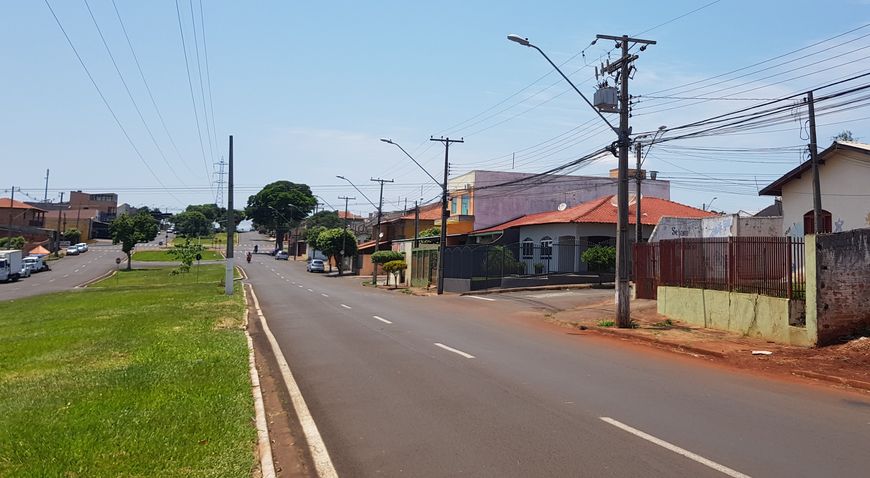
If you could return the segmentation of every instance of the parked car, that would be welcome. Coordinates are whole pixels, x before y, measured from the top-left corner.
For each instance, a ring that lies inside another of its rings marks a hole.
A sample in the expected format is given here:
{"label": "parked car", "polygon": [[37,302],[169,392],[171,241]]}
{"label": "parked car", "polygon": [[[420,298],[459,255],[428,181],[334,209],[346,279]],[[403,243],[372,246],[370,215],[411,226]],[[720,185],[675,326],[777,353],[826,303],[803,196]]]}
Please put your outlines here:
{"label": "parked car", "polygon": [[79,243],[74,246],[79,250],[80,253],[87,252],[88,250],[88,245],[85,243]]}
{"label": "parked car", "polygon": [[285,251],[278,251],[275,255],[275,259],[278,260],[289,260],[289,253]]}
{"label": "parked car", "polygon": [[20,271],[20,277],[22,278],[26,278],[31,276],[32,271],[30,266],[26,263],[22,262],[22,265]]}
{"label": "parked car", "polygon": [[33,255],[23,258],[23,263],[27,264],[30,268],[32,272],[41,272],[50,270],[49,266],[42,256]]}
{"label": "parked car", "polygon": [[325,270],[324,264],[323,260],[318,259],[314,259],[309,261],[307,267],[307,272],[324,272]]}
{"label": "parked car", "polygon": [[80,254],[80,250],[75,246],[71,246],[67,248],[66,249],[66,255],[78,255]]}

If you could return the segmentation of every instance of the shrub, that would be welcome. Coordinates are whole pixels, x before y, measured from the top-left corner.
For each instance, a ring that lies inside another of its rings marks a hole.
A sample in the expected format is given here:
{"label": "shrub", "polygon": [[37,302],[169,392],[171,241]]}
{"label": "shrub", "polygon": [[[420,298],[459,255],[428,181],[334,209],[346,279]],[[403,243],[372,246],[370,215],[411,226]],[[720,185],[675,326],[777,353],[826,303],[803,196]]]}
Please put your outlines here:
{"label": "shrub", "polygon": [[[407,263],[403,260],[395,260],[388,262],[383,265],[383,272],[390,274],[399,274],[403,271],[407,269]],[[398,279],[393,283],[398,286]],[[389,275],[388,280],[389,282]]]}
{"label": "shrub", "polygon": [[613,270],[616,262],[616,248],[612,246],[607,246],[597,245],[589,248],[584,251],[580,258],[590,266],[590,270],[600,272]]}
{"label": "shrub", "polygon": [[373,253],[371,259],[373,263],[378,264],[385,264],[389,262],[396,261],[404,261],[404,254],[400,252],[390,250],[388,251],[377,251]]}
{"label": "shrub", "polygon": [[16,236],[10,238],[4,237],[0,238],[0,249],[22,249],[27,240],[22,236]]}

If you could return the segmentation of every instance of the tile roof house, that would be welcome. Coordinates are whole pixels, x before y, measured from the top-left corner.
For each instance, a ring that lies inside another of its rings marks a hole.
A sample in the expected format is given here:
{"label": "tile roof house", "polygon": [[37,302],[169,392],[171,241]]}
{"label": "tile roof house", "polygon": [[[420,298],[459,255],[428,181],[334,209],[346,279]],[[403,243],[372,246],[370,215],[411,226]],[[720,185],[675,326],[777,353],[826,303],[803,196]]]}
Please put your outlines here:
{"label": "tile roof house", "polygon": [[[587,272],[587,265],[579,258],[587,248],[596,245],[611,245],[615,244],[617,216],[616,197],[608,195],[559,211],[552,211],[526,215],[498,225],[472,232],[470,236],[477,239],[478,243],[493,243],[503,245],[515,251],[515,256],[526,265],[527,270],[542,269],[544,273]],[[697,218],[712,217],[717,214],[665,199],[646,197],[642,200],[641,222],[644,236],[648,237],[661,218],[666,217]],[[635,208],[632,200],[629,210],[629,224],[635,224]],[[629,234],[633,238],[634,228],[630,227]]]}
{"label": "tile roof house", "polygon": [[[841,232],[854,229],[870,227],[870,197],[867,186],[870,182],[870,144],[845,141],[834,141],[828,148],[818,154],[820,187],[822,208],[822,232]],[[790,236],[801,236],[814,231],[812,173],[812,162],[807,160],[761,190],[758,195],[780,196],[783,220],[783,234]]]}

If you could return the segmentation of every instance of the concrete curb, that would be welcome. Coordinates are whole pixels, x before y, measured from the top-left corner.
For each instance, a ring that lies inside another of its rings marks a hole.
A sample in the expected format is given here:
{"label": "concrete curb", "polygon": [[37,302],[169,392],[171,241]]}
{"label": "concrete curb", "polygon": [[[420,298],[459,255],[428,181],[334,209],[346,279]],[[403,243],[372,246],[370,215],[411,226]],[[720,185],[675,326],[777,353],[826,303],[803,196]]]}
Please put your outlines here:
{"label": "concrete curb", "polygon": [[726,356],[723,352],[709,349],[659,340],[653,337],[623,332],[609,328],[595,327],[591,327],[587,330],[592,330],[608,336],[624,338],[633,338],[647,343],[656,344],[667,346],[675,349],[681,351],[719,358],[725,358]]}
{"label": "concrete curb", "polygon": [[251,336],[248,331],[248,323],[249,307],[248,292],[247,288],[243,286],[243,293],[245,304],[244,320],[245,332],[249,353],[249,372],[251,381],[255,412],[255,421],[258,437],[258,452],[260,464],[261,478],[275,478],[276,474],[274,466],[274,461],[271,449],[271,442],[269,435],[264,405],[256,363],[253,341]]}
{"label": "concrete curb", "polygon": [[596,283],[586,284],[573,284],[555,285],[537,286],[521,287],[497,289],[491,289],[476,291],[463,292],[458,295],[462,296],[473,295],[483,295],[527,291],[537,291],[554,290],[575,289],[608,288],[614,284],[606,282],[601,284]]}
{"label": "concrete curb", "polygon": [[112,276],[118,271],[116,270],[112,270],[97,277],[84,282],[73,287],[77,289],[80,288],[85,288],[94,283]]}
{"label": "concrete curb", "polygon": [[802,370],[794,370],[792,373],[799,376],[816,379],[860,389],[870,391],[870,382],[868,382],[836,376],[823,374],[820,373]]}

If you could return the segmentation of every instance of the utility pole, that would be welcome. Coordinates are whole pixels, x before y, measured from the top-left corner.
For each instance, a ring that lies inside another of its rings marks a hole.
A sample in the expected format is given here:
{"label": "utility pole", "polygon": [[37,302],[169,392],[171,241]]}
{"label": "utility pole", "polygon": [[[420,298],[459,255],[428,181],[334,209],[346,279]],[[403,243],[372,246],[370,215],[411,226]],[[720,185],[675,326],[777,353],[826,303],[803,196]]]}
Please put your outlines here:
{"label": "utility pole", "polygon": [[636,167],[635,171],[636,187],[635,201],[636,203],[636,217],[635,240],[636,243],[642,243],[643,239],[641,219],[642,219],[641,206],[641,190],[642,174],[641,170],[642,160],[642,144],[638,142],[635,143],[636,155]]}
{"label": "utility pole", "polygon": [[630,305],[629,273],[628,266],[629,262],[628,219],[628,179],[627,175],[629,150],[631,143],[630,137],[631,131],[629,124],[629,98],[628,87],[629,73],[632,63],[638,56],[629,54],[629,43],[642,44],[640,51],[644,51],[647,45],[656,44],[656,41],[633,38],[626,35],[619,36],[603,35],[597,35],[597,39],[606,39],[616,41],[618,46],[621,50],[621,58],[607,67],[606,71],[610,73],[619,70],[618,78],[620,86],[619,96],[620,122],[618,130],[618,141],[619,148],[617,206],[618,212],[616,262],[616,280],[617,321],[620,328],[631,328]]}
{"label": "utility pole", "polygon": [[413,246],[415,249],[419,247],[419,202],[415,200],[415,208],[414,231],[414,241]]}
{"label": "utility pole", "polygon": [[441,222],[439,246],[437,294],[439,295],[443,294],[444,288],[444,257],[446,250],[446,246],[448,211],[448,184],[449,162],[449,148],[451,143],[464,143],[463,137],[459,140],[452,140],[448,137],[446,138],[442,137],[438,138],[430,137],[430,141],[437,141],[443,143],[445,147],[445,151],[444,168],[442,188],[442,196],[441,200],[442,204]]}
{"label": "utility pole", "polygon": [[233,196],[233,136],[229,135],[228,174],[227,202],[226,231],[227,244],[226,249],[225,295],[232,296],[234,289],[234,278],[233,269],[234,265],[233,246],[235,231],[235,226]]}
{"label": "utility pole", "polygon": [[49,176],[50,170],[51,169],[46,169],[45,186],[44,198],[43,203],[47,203],[48,201],[47,197],[48,193]]}
{"label": "utility pole", "polygon": [[809,115],[810,143],[809,148],[812,166],[812,178],[814,221],[814,233],[818,234],[824,231],[824,227],[822,217],[822,210],[819,173],[815,116],[813,91],[812,90],[807,93],[807,100]]}
{"label": "utility pole", "polygon": [[[61,225],[62,209],[58,209],[57,235],[57,240],[55,253],[57,257],[59,255],[61,232]],[[63,200],[64,192],[60,192],[60,203],[62,206]]]}
{"label": "utility pole", "polygon": [[7,233],[7,240],[10,240],[12,236],[12,229],[14,213],[14,202],[15,186],[13,185],[11,189],[11,197],[9,207],[10,207],[9,216],[8,228]]}
{"label": "utility pole", "polygon": [[[387,180],[379,178],[372,178],[369,180],[380,183],[380,192],[379,203],[377,211],[377,221],[375,237],[375,247],[374,252],[378,252],[379,248],[382,213],[383,199],[383,186],[385,182],[393,183],[395,180]],[[377,272],[378,268],[377,264],[373,261],[372,285],[377,285]]]}
{"label": "utility pole", "polygon": [[[343,199],[345,202],[345,207],[344,224],[345,234],[348,230],[348,201],[357,199],[355,197],[339,196],[339,199]],[[341,253],[342,261],[345,257],[346,245],[346,235],[344,235],[343,243],[343,247]],[[340,275],[343,270],[343,268],[340,268]]]}

